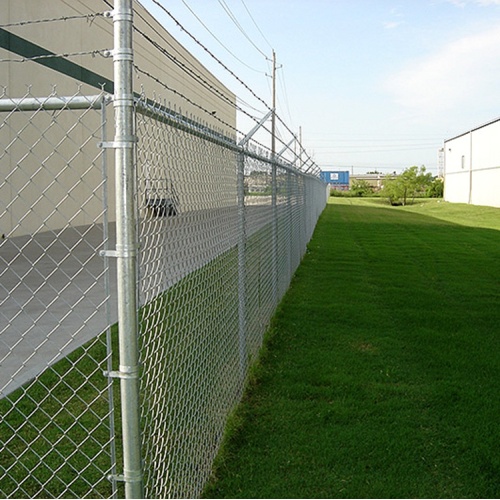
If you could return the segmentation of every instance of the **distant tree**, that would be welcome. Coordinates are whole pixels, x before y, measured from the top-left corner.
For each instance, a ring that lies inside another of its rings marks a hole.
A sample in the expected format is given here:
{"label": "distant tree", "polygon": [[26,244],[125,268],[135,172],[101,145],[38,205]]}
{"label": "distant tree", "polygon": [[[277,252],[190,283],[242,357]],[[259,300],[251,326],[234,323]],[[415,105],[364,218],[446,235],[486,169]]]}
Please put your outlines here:
{"label": "distant tree", "polygon": [[387,197],[392,205],[407,205],[408,200],[411,196],[412,204],[416,195],[424,195],[432,182],[433,178],[431,173],[426,173],[425,165],[420,167],[412,166],[395,178],[386,177],[382,194]]}
{"label": "distant tree", "polygon": [[365,180],[354,179],[350,188],[350,191],[353,196],[359,196],[357,197],[366,196],[370,196],[373,192],[373,187]]}
{"label": "distant tree", "polygon": [[436,177],[432,181],[427,190],[427,195],[432,198],[442,198],[444,194],[444,180],[441,178]]}

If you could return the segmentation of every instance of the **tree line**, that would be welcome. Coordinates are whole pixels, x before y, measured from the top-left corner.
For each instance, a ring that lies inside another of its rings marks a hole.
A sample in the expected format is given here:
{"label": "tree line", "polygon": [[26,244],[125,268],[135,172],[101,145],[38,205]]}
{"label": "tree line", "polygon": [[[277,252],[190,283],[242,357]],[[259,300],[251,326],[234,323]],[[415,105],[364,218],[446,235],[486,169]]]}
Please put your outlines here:
{"label": "tree line", "polygon": [[429,172],[427,172],[425,166],[418,167],[414,166],[406,169],[398,176],[388,176],[384,179],[382,188],[376,191],[374,187],[367,180],[354,179],[348,192],[343,192],[332,190],[331,196],[353,196],[357,197],[366,196],[378,196],[387,198],[389,203],[394,206],[412,204],[415,198],[428,197],[436,198],[443,197],[444,187],[443,179],[434,176]]}

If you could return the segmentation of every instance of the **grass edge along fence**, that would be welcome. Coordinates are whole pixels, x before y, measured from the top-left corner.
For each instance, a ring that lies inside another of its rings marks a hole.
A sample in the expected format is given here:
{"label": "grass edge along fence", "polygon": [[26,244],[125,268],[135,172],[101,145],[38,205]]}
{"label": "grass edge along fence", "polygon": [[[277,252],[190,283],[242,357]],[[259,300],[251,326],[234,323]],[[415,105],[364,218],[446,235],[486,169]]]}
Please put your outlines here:
{"label": "grass edge along fence", "polygon": [[499,209],[446,203],[430,200],[408,207],[390,207],[378,199],[331,199],[317,226],[306,255],[274,319],[251,384],[232,421],[210,483],[203,496],[209,498],[498,498],[500,491],[498,442],[500,438],[497,422],[500,409],[497,382],[500,371],[499,340]]}

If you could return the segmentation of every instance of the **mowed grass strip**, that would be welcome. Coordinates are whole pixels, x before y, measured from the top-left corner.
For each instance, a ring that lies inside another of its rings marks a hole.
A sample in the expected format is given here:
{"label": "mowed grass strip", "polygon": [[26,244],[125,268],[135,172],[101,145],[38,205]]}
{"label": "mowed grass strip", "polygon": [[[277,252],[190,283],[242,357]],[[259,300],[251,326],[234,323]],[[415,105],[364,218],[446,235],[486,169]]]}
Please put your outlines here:
{"label": "mowed grass strip", "polygon": [[[500,372],[500,230],[470,227],[452,223],[455,207],[447,204],[415,205],[406,209],[350,199],[332,201],[321,217],[307,253],[277,313],[252,382],[231,423],[232,428],[215,465],[214,478],[205,491],[205,497],[232,498],[429,498],[500,498],[499,376]],[[472,219],[485,219],[485,227],[495,227],[500,211],[489,209],[485,216],[480,207],[461,207],[462,224],[466,210]]]}

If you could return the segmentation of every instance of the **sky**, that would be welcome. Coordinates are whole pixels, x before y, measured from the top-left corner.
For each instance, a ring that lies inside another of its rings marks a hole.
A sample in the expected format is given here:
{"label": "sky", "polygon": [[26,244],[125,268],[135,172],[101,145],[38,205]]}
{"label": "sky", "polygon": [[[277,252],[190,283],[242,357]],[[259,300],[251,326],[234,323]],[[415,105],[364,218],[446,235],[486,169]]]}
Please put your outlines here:
{"label": "sky", "polygon": [[[413,165],[423,166],[437,175],[439,150],[444,141],[500,116],[500,0],[156,0],[182,25],[183,29],[152,0],[140,0],[173,36],[237,95],[239,106],[258,121],[268,110],[246,87],[266,103],[272,106],[272,52],[276,53],[277,69],[276,89],[279,138],[286,144],[300,130],[304,149],[322,170],[347,170],[355,174],[377,171],[383,173],[400,172]],[[245,134],[256,124],[240,112],[237,128]],[[243,82],[244,86],[209,55],[202,46],[209,50]],[[202,45],[195,43],[187,31]]]}

